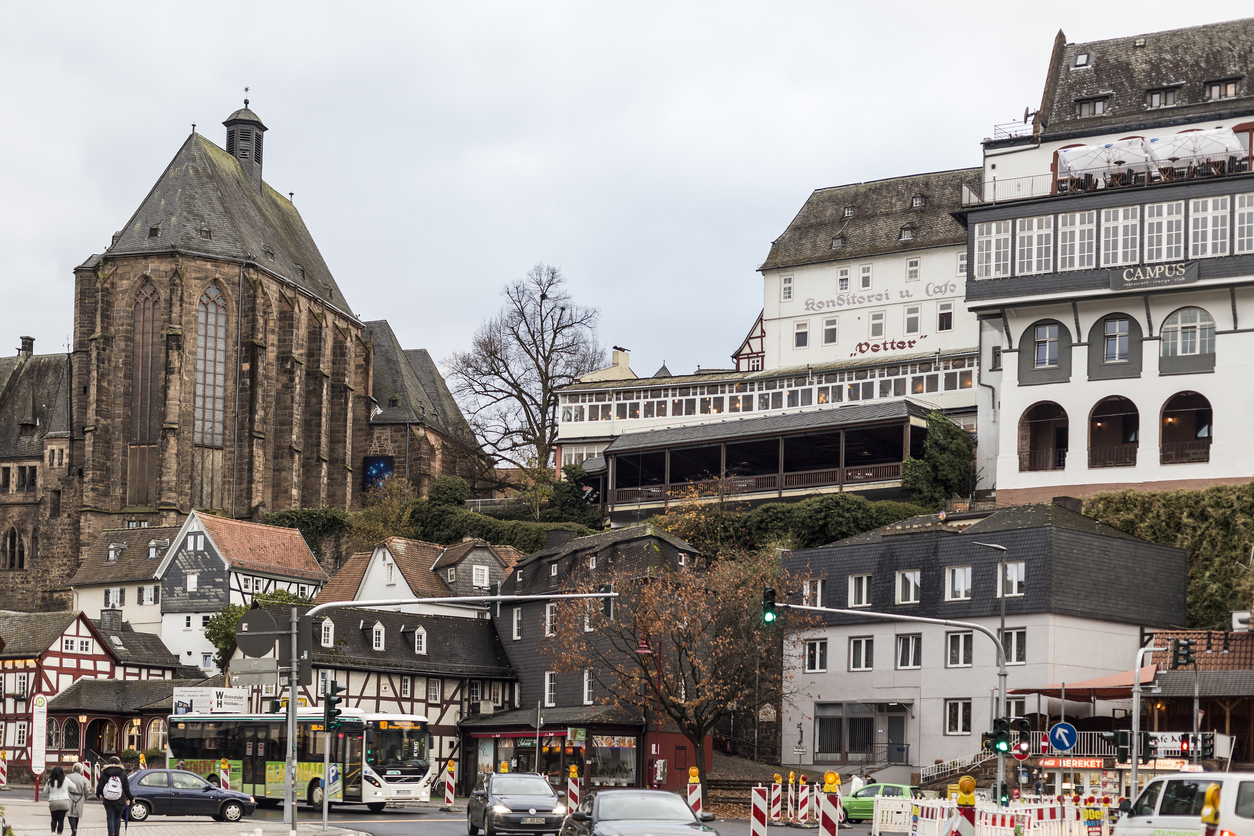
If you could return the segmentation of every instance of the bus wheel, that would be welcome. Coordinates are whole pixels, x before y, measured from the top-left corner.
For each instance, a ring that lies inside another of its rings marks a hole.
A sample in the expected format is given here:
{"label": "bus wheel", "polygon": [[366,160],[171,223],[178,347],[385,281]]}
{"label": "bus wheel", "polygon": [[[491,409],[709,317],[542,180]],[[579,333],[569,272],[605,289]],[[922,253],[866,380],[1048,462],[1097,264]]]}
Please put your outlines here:
{"label": "bus wheel", "polygon": [[323,790],[320,780],[316,779],[310,781],[307,794],[307,799],[309,806],[320,809],[323,802]]}
{"label": "bus wheel", "polygon": [[386,807],[386,802],[371,802],[365,805],[370,812],[377,813],[384,811]]}

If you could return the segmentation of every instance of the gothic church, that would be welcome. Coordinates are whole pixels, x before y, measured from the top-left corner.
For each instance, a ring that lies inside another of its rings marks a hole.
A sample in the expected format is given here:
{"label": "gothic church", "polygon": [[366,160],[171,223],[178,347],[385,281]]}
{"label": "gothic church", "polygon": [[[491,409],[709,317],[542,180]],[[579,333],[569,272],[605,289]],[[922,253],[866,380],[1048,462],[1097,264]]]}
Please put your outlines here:
{"label": "gothic church", "polygon": [[246,102],[226,120],[226,150],[193,131],[111,246],[76,268],[72,354],[34,355],[32,338],[24,337],[16,357],[0,359],[0,609],[56,608],[69,601],[65,585],[90,544],[106,529],[178,525],[194,507],[237,518],[259,519],[266,512],[305,507],[355,508],[374,479],[393,474],[407,477],[422,495],[436,476],[457,473],[471,478],[483,465],[483,454],[427,351],[402,349],[387,322],[363,322],[353,312],[294,205],[262,179],[265,126]]}

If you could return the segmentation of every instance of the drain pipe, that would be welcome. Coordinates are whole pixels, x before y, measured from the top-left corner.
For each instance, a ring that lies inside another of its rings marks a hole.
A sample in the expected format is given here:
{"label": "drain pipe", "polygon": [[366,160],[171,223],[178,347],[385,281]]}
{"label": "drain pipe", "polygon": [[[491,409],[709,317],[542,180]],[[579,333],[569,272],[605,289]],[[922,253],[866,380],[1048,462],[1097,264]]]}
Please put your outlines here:
{"label": "drain pipe", "polygon": [[236,502],[239,452],[238,443],[239,430],[240,382],[242,367],[242,289],[244,278],[244,265],[241,261],[238,272],[237,307],[237,317],[236,321],[237,337],[236,383],[232,455],[233,462],[232,477],[231,517],[236,519]]}

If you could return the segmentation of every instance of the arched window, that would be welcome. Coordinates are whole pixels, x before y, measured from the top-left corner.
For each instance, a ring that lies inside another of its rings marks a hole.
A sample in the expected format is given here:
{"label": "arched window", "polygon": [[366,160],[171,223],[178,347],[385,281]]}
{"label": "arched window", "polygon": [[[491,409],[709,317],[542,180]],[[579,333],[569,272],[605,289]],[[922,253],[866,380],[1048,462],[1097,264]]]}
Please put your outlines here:
{"label": "arched window", "polygon": [[1169,316],[1163,326],[1161,333],[1162,356],[1178,356],[1202,354],[1213,354],[1215,350],[1215,324],[1213,318],[1205,311],[1199,308],[1188,307],[1177,311]]}
{"label": "arched window", "polygon": [[1021,471],[1040,471],[1061,470],[1065,468],[1069,443],[1068,434],[1068,418],[1064,409],[1056,403],[1047,401],[1036,404],[1024,412],[1019,422],[1018,435],[1018,451]]}
{"label": "arched window", "polygon": [[46,740],[46,749],[50,751],[61,749],[61,728],[56,718],[49,717],[47,721]]}
{"label": "arched window", "polygon": [[193,459],[192,504],[197,507],[222,508],[224,502],[223,456],[226,392],[227,324],[227,306],[221,290],[215,285],[210,285],[202,295],[198,309],[196,375],[193,436],[193,443],[196,448]]}
{"label": "arched window", "polygon": [[9,569],[24,569],[26,553],[24,540],[15,528],[10,528],[0,541],[0,568]]}
{"label": "arched window", "polygon": [[131,750],[139,751],[142,747],[142,724],[140,718],[135,718],[126,723],[124,733],[125,748]]}
{"label": "arched window", "polygon": [[1135,466],[1139,439],[1139,411],[1132,401],[1119,395],[1102,399],[1094,408],[1089,418],[1089,468],[1095,468]]}
{"label": "arched window", "polygon": [[381,651],[385,649],[385,630],[381,623],[376,622],[372,631],[372,648],[377,651]]}
{"label": "arched window", "polygon": [[147,733],[147,741],[146,748],[151,749],[165,749],[168,741],[168,729],[166,720],[163,718],[155,718],[149,722]]}
{"label": "arched window", "polygon": [[73,718],[67,718],[64,722],[62,730],[62,747],[66,750],[77,750],[79,746],[80,728],[77,720]]}
{"label": "arched window", "polygon": [[334,622],[329,618],[324,618],[321,630],[321,646],[325,648],[330,648],[334,646]]}
{"label": "arched window", "polygon": [[101,733],[101,752],[107,754],[117,754],[118,730],[116,725],[111,721],[104,721]]}
{"label": "arched window", "polygon": [[1168,464],[1208,462],[1210,446],[1213,438],[1213,413],[1209,400],[1198,392],[1187,391],[1176,394],[1165,403],[1162,414],[1160,453],[1160,464]]}
{"label": "arched window", "polygon": [[147,506],[155,503],[154,491],[158,464],[156,453],[161,420],[159,401],[163,359],[160,344],[161,315],[159,294],[152,282],[146,282],[137,295],[132,316],[132,378],[130,455],[128,465],[128,504]]}
{"label": "arched window", "polygon": [[425,655],[427,652],[427,634],[424,627],[419,627],[415,632],[415,641],[414,648],[416,654]]}

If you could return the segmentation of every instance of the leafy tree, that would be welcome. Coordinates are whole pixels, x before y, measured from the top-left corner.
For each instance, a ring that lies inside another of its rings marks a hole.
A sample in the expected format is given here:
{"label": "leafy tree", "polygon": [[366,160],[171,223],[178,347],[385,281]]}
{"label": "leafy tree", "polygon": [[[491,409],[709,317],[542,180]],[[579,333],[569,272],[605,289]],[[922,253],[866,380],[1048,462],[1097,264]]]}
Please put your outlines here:
{"label": "leafy tree", "polygon": [[350,542],[354,551],[369,550],[378,542],[391,536],[410,536],[410,514],[415,495],[412,484],[401,476],[391,476],[379,482],[367,493],[363,509],[350,515]]}
{"label": "leafy tree", "polygon": [[503,289],[506,302],[499,312],[476,330],[469,351],[455,353],[446,361],[453,390],[486,448],[502,460],[534,476],[550,469],[557,438],[558,389],[604,365],[604,350],[595,339],[599,310],[575,304],[567,291],[565,279],[558,268],[541,263]]}
{"label": "leafy tree", "polygon": [[[210,617],[204,629],[204,635],[216,649],[215,663],[220,671],[225,671],[234,643],[235,632],[239,621],[249,608],[241,605],[229,604]],[[253,602],[259,606],[280,605],[305,605],[309,603],[309,599],[295,595],[286,590],[278,590],[274,592],[254,595]]]}
{"label": "leafy tree", "polygon": [[580,482],[588,474],[580,464],[572,464],[563,467],[563,479],[553,484],[548,504],[543,513],[543,517],[546,521],[555,522],[561,521],[574,522],[593,527],[599,527],[601,523],[601,515],[598,509],[588,503],[584,496],[584,492]]}
{"label": "leafy tree", "polygon": [[[797,674],[801,655],[794,647],[802,633],[819,622],[808,614],[789,612],[784,620],[768,626],[761,622],[761,599],[763,588],[797,589],[798,579],[785,576],[771,551],[727,553],[707,569],[698,566],[676,572],[659,560],[614,563],[594,575],[577,576],[571,591],[593,591],[610,582],[621,597],[615,600],[613,618],[606,618],[599,608],[582,601],[568,601],[558,606],[554,638],[541,649],[557,672],[582,674],[586,669],[595,679],[596,703],[631,709],[656,719],[660,709],[664,722],[678,729],[691,744],[704,782],[706,736],[735,712],[754,712],[767,703],[777,708],[799,696]],[[635,652],[645,639],[652,652],[649,656]]]}
{"label": "leafy tree", "polygon": [[324,559],[323,546],[330,546],[337,560],[340,556],[342,539],[349,529],[349,515],[344,509],[325,507],[321,508],[301,508],[269,513],[264,517],[263,522],[268,525],[298,529],[314,555],[321,563]]}
{"label": "leafy tree", "polygon": [[447,505],[459,507],[464,507],[466,501],[470,495],[470,489],[465,480],[458,476],[450,476],[438,477],[433,483],[428,494],[428,500],[437,505]]}
{"label": "leafy tree", "polygon": [[955,496],[966,496],[974,489],[976,477],[974,458],[975,444],[971,434],[956,425],[936,409],[927,414],[927,432],[921,460],[908,456],[902,467],[903,484],[918,505],[940,510],[948,498]]}

